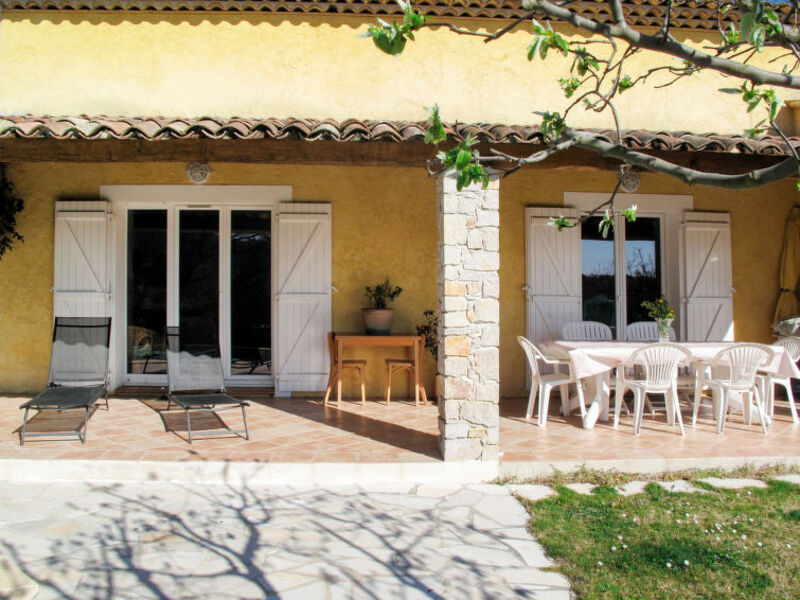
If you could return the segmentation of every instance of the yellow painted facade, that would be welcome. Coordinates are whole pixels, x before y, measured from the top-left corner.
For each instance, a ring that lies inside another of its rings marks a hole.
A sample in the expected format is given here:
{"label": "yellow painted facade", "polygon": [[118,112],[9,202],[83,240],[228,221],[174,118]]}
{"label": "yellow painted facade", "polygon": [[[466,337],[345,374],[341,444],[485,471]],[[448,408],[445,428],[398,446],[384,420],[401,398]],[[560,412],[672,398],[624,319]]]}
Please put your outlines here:
{"label": "yellow painted facade", "polygon": [[[423,31],[401,56],[393,57],[380,53],[369,40],[357,38],[375,18],[308,15],[5,11],[0,26],[0,114],[66,115],[299,117],[304,118],[422,120],[428,117],[423,108],[438,102],[447,121],[527,124],[539,122],[533,111],[563,110],[567,103],[557,81],[570,67],[563,56],[529,63],[525,56],[531,33],[521,29],[488,45],[476,37],[458,36],[443,30]],[[739,97],[717,93],[718,88],[732,86],[731,79],[704,72],[654,92],[650,86],[624,93],[617,102],[623,128],[726,133],[739,133],[763,117],[758,111],[748,115]],[[578,111],[570,115],[570,124],[583,127],[613,128],[611,116]],[[713,33],[673,31],[679,38],[700,48],[711,45]],[[652,55],[642,53],[628,61],[633,77],[655,65]],[[488,32],[504,25],[498,21],[462,20],[459,25]],[[672,76],[657,74],[648,85],[662,84]],[[753,60],[760,65],[772,57],[767,51]],[[797,92],[781,91],[785,99],[800,99]],[[658,64],[672,64],[672,59],[662,58]]]}
{"label": "yellow painted facade", "polygon": [[[437,305],[435,183],[422,169],[324,166],[281,166],[214,163],[210,184],[292,185],[294,200],[331,201],[333,229],[333,284],[340,290],[333,295],[333,326],[340,331],[361,330],[360,309],[364,304],[363,288],[388,276],[405,290],[396,302],[395,330],[410,330],[422,320],[422,312]],[[20,217],[20,230],[26,241],[0,260],[0,392],[33,392],[46,383],[52,315],[54,201],[60,199],[96,197],[101,185],[130,184],[186,184],[184,163],[104,164],[31,163],[11,166],[10,175],[27,205]],[[693,194],[695,210],[730,211],[732,224],[735,336],[740,340],[770,341],[769,327],[778,291],[778,270],[784,224],[798,193],[792,180],[751,191],[732,192],[702,187],[691,188],[660,175],[642,174],[639,193]],[[612,173],[587,170],[560,171],[524,170],[501,181],[501,272],[501,395],[510,396],[524,394],[524,358],[514,338],[525,332],[525,296],[524,207],[532,205],[560,205],[565,192],[608,192],[615,184]],[[385,353],[364,353],[369,362],[369,395],[382,395]],[[433,393],[434,360],[425,355],[425,379],[429,393]]]}

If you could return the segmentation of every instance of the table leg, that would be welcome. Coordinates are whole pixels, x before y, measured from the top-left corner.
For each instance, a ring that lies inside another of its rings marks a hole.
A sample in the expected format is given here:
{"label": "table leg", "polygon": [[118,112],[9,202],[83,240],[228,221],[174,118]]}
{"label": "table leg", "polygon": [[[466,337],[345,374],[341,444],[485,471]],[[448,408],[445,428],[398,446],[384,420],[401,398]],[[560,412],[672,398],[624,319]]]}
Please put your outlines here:
{"label": "table leg", "polygon": [[606,371],[587,379],[587,394],[591,399],[591,403],[583,419],[583,428],[588,429],[592,429],[595,425],[599,417],[608,421],[609,403],[609,372]]}
{"label": "table leg", "polygon": [[343,347],[344,345],[341,337],[336,340],[337,348],[337,382],[336,380],[337,387],[337,408],[341,408],[342,390],[342,373],[343,351]]}
{"label": "table leg", "polygon": [[420,387],[419,383],[420,379],[420,365],[419,338],[414,338],[412,345],[413,360],[414,366],[414,381],[415,401],[415,405],[419,406]]}

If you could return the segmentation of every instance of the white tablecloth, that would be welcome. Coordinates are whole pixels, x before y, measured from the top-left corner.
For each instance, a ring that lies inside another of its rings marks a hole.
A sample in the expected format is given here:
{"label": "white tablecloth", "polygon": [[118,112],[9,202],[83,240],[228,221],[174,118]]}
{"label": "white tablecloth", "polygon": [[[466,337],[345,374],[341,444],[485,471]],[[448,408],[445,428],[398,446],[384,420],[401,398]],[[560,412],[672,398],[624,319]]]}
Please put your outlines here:
{"label": "white tablecloth", "polygon": [[[581,379],[598,375],[624,364],[631,356],[635,350],[647,344],[639,342],[594,341],[573,341],[559,340],[542,345],[542,349],[545,354],[554,358],[569,359],[574,377]],[[800,372],[782,346],[770,346],[775,354],[772,362],[760,370],[782,377],[791,377],[800,378]],[[696,362],[710,363],[718,352],[733,345],[733,342],[688,342],[680,344],[691,352]]]}
{"label": "white tablecloth", "polygon": [[[585,379],[588,383],[587,391],[591,404],[583,420],[583,428],[592,429],[598,417],[607,421],[609,408],[609,375],[611,370],[622,365],[628,361],[635,350],[647,344],[638,342],[594,341],[570,341],[560,340],[541,345],[542,351],[549,357],[569,360],[572,374],[576,379]],[[774,352],[773,360],[760,370],[782,377],[791,377],[800,378],[800,371],[782,346],[771,346]],[[697,363],[710,363],[719,351],[731,346],[733,342],[690,342],[681,344],[692,353],[693,361]]]}

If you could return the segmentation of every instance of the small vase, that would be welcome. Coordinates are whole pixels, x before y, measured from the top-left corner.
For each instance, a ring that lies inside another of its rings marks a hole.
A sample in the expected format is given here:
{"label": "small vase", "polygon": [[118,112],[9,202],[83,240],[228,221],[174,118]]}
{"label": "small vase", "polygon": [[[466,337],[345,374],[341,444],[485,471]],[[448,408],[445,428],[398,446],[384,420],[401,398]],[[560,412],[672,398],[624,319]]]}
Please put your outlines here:
{"label": "small vase", "polygon": [[661,319],[656,319],[656,321],[658,332],[658,339],[659,343],[670,342],[670,329],[673,319],[671,318],[665,318]]}
{"label": "small vase", "polygon": [[368,335],[389,335],[391,332],[391,327],[394,309],[385,309],[363,308],[362,311],[364,316],[365,328]]}

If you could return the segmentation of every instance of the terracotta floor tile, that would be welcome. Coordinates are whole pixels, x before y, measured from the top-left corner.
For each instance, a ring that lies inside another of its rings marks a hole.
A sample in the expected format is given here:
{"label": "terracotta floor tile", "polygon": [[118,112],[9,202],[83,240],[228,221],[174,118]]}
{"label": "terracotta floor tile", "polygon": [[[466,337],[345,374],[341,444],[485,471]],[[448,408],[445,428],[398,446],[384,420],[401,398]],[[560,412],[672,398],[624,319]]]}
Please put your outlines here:
{"label": "terracotta floor tile", "polygon": [[[237,390],[238,395],[251,401],[247,412],[251,441],[236,437],[198,439],[190,446],[186,440],[185,414],[181,411],[162,412],[167,403],[157,400],[140,401],[133,397],[111,398],[111,411],[96,410],[90,418],[87,444],[39,438],[19,446],[18,430],[22,420],[19,397],[0,399],[0,422],[8,424],[0,434],[0,458],[152,460],[199,461],[212,460],[301,462],[409,462],[438,460],[438,406],[414,406],[413,402],[395,401],[389,406],[375,399],[362,406],[358,400],[343,401],[341,408],[323,406],[319,399],[271,399],[260,390]],[[600,421],[592,431],[582,429],[580,416],[559,417],[555,403],[546,428],[538,428],[535,419],[524,420],[525,398],[503,398],[501,402],[500,443],[504,461],[544,461],[645,458],[686,458],[708,456],[771,456],[800,455],[800,426],[793,425],[786,405],[779,405],[769,435],[765,437],[757,425],[745,426],[738,414],[729,421],[725,436],[716,435],[716,424],[707,418],[698,422],[697,427],[690,427],[691,411],[683,408],[686,436],[681,438],[678,428],[667,425],[663,414],[644,418],[642,435],[633,437],[631,416],[623,414],[618,427]],[[222,426],[240,429],[242,416],[235,410],[214,415],[208,414],[192,418],[193,429],[199,432]],[[79,415],[63,414],[55,419],[45,414],[32,420],[46,431],[66,424],[81,425]],[[162,414],[174,431],[165,432]]]}

